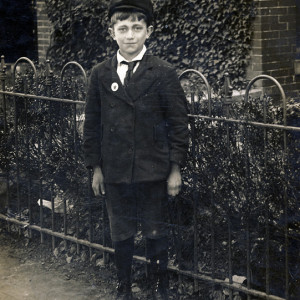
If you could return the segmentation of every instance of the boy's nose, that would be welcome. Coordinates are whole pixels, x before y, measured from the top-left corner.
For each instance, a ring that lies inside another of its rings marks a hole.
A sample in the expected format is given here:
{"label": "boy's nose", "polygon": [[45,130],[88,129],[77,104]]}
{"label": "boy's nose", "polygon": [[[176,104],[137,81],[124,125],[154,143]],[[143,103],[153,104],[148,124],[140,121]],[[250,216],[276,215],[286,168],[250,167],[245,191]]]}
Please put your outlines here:
{"label": "boy's nose", "polygon": [[128,38],[133,38],[134,36],[133,30],[128,30],[127,37]]}

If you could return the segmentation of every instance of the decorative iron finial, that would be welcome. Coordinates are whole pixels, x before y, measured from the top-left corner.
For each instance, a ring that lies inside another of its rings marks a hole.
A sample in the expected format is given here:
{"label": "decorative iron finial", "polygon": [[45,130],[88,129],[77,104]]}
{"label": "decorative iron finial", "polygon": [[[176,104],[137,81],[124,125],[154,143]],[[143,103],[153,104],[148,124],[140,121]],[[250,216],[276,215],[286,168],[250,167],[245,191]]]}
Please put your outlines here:
{"label": "decorative iron finial", "polygon": [[6,78],[6,71],[7,67],[5,63],[5,58],[3,54],[1,57],[1,67],[0,80],[4,81]]}
{"label": "decorative iron finial", "polygon": [[53,71],[52,69],[51,71],[50,61],[48,58],[46,61],[46,84],[47,86],[51,86],[52,85]]}
{"label": "decorative iron finial", "polygon": [[230,81],[230,77],[228,72],[225,72],[224,75],[225,78],[224,83],[223,92],[224,90],[223,108],[223,112],[227,118],[229,118],[231,113],[231,107],[233,99],[232,100],[233,88]]}
{"label": "decorative iron finial", "polygon": [[224,82],[224,88],[225,100],[226,104],[231,104],[232,100],[233,88],[231,84],[230,77],[228,72],[225,72],[224,75],[225,79]]}

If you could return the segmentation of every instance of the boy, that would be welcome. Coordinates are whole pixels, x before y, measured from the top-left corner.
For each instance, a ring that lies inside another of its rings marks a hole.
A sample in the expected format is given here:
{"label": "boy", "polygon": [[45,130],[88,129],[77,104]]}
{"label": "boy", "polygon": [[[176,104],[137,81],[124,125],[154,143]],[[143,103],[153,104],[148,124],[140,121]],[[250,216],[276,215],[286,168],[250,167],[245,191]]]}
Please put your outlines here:
{"label": "boy", "polygon": [[154,299],[168,299],[168,285],[167,270],[168,258],[167,227],[165,223],[167,195],[175,196],[179,193],[181,186],[180,168],[184,162],[188,144],[188,122],[186,100],[175,71],[169,64],[147,53],[144,43],[153,31],[152,21],[153,11],[151,0],[111,0],[109,7],[109,17],[111,21],[109,32],[112,38],[117,42],[119,49],[115,56],[94,67],[91,74],[85,113],[84,140],[85,161],[87,166],[93,168],[93,180],[92,185],[95,195],[105,194],[112,240],[115,248],[115,260],[118,278],[117,299],[132,299],[131,286],[131,269],[137,220],[141,222],[143,234],[146,238],[147,257],[150,261],[150,276]]}

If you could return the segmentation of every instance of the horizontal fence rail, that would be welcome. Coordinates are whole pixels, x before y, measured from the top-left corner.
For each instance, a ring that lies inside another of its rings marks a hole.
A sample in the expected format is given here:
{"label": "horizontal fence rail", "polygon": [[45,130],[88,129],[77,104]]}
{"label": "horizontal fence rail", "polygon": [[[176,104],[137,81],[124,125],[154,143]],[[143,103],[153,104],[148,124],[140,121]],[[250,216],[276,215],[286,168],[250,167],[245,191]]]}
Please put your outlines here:
{"label": "horizontal fence rail", "polygon": [[[184,187],[182,193],[174,199],[169,199],[170,256],[169,271],[177,275],[177,284],[184,294],[187,280],[192,281],[194,295],[208,294],[211,299],[235,299],[237,293],[249,299],[290,299],[294,294],[294,251],[298,246],[298,228],[294,229],[293,219],[297,219],[299,190],[294,155],[299,137],[300,127],[287,123],[287,103],[285,93],[276,79],[266,75],[258,76],[249,82],[244,98],[234,102],[228,73],[224,79],[224,92],[220,100],[216,100],[205,76],[196,70],[188,69],[179,76],[186,94],[189,109],[190,144],[187,166],[183,169]],[[57,77],[46,62],[45,71],[38,71],[33,62],[26,58],[21,58],[13,65],[13,87],[7,87],[6,65],[2,56],[0,73],[2,105],[1,150],[1,181],[6,187],[5,207],[0,214],[0,218],[10,231],[14,223],[20,234],[27,232],[31,238],[39,234],[41,243],[45,243],[50,239],[53,251],[61,240],[66,245],[76,244],[76,252],[88,251],[90,258],[96,253],[102,253],[105,263],[109,260],[108,254],[115,254],[110,237],[104,197],[93,197],[91,186],[91,173],[84,168],[81,149],[83,114],[87,84],[87,76],[83,68],[76,62],[67,63]],[[278,87],[281,98],[280,109],[274,110],[267,95],[259,101],[251,99],[251,89],[257,80],[269,80]],[[138,238],[134,259],[144,264],[149,263],[145,257],[143,240]],[[254,119],[257,113],[259,120]]]}

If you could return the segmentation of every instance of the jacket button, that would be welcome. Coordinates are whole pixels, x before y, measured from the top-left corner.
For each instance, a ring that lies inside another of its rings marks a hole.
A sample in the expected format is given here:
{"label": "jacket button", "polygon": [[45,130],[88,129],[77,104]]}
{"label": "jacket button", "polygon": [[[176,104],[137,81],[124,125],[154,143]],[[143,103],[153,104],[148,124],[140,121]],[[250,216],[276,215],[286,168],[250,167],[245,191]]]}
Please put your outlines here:
{"label": "jacket button", "polygon": [[110,130],[110,132],[114,132],[115,131],[114,127],[111,127]]}
{"label": "jacket button", "polygon": [[110,103],[110,107],[113,108],[115,107],[115,103]]}

